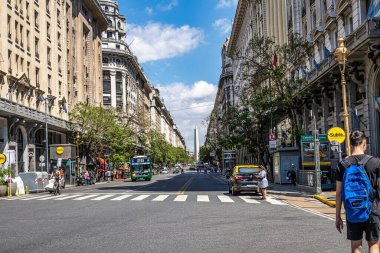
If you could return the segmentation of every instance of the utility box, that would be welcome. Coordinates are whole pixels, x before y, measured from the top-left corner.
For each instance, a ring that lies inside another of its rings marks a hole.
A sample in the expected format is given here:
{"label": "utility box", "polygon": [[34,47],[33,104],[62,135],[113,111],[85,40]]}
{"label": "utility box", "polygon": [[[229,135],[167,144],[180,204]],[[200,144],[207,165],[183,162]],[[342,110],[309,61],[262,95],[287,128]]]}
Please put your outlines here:
{"label": "utility box", "polygon": [[281,148],[274,151],[273,156],[273,164],[274,182],[280,184],[286,184],[291,183],[291,181],[287,179],[287,175],[288,171],[290,171],[294,169],[297,174],[299,169],[300,163],[300,154],[298,148],[291,147],[289,148]]}

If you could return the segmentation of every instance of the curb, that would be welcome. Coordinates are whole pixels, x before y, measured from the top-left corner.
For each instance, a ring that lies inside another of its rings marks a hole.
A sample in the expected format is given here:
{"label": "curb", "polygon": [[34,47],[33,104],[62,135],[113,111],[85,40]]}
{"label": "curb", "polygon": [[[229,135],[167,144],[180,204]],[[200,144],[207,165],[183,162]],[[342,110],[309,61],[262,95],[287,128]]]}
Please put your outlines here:
{"label": "curb", "polygon": [[270,194],[280,195],[294,197],[311,197],[314,195],[306,194],[308,193],[298,192],[287,192],[271,190],[268,189],[267,192]]}
{"label": "curb", "polygon": [[318,194],[315,194],[314,197],[316,199],[327,205],[331,207],[335,207],[336,205],[336,201],[331,200],[327,198],[322,195]]}

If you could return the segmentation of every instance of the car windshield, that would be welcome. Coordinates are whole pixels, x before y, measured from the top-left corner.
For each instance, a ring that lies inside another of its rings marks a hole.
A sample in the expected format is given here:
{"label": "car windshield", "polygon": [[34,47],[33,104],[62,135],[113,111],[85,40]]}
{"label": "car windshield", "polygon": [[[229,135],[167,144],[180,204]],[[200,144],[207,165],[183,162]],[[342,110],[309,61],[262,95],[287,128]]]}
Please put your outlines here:
{"label": "car windshield", "polygon": [[132,167],[132,170],[137,171],[144,171],[149,172],[150,170],[150,165],[146,164],[142,165],[137,165],[138,164],[130,166]]}
{"label": "car windshield", "polygon": [[259,168],[239,168],[238,171],[239,174],[248,174],[259,173]]}

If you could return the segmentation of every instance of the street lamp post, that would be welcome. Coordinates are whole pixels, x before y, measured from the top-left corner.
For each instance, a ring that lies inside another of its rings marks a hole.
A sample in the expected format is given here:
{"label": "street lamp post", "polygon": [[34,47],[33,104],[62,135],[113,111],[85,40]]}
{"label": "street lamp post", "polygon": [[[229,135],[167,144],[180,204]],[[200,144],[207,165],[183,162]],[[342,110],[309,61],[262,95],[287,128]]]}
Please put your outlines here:
{"label": "street lamp post", "polygon": [[334,53],[335,58],[338,63],[341,74],[342,95],[343,99],[344,123],[344,128],[347,137],[345,141],[346,143],[346,149],[347,157],[351,155],[350,141],[349,134],[350,132],[349,127],[349,123],[347,103],[346,83],[345,74],[345,70],[347,59],[348,50],[345,46],[344,44],[344,40],[341,36],[338,40],[338,46]]}
{"label": "street lamp post", "polygon": [[47,96],[44,100],[45,104],[45,154],[46,152],[45,157],[46,155],[45,160],[46,170],[49,175],[48,158],[49,160],[48,151],[49,153],[48,146],[48,131],[47,114],[47,110],[48,104],[47,106],[48,100]]}
{"label": "street lamp post", "polygon": [[77,145],[76,150],[76,177],[78,177],[79,173],[79,143],[80,135],[78,131],[75,138],[76,138],[76,145],[77,143],[76,147]]}

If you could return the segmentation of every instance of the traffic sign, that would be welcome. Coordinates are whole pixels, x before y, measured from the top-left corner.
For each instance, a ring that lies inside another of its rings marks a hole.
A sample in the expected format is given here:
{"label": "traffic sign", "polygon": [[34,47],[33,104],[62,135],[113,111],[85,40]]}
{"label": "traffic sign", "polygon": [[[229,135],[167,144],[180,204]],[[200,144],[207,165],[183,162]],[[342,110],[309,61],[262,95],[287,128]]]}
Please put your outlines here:
{"label": "traffic sign", "polygon": [[1,153],[0,154],[0,164],[4,164],[6,161],[7,160],[5,155]]}
{"label": "traffic sign", "polygon": [[270,133],[269,136],[269,140],[271,141],[275,141],[276,139],[276,135],[272,133]]}
{"label": "traffic sign", "polygon": [[36,184],[38,184],[38,179],[35,179],[34,182]]}
{"label": "traffic sign", "polygon": [[39,158],[39,160],[42,164],[45,160],[45,159],[44,155],[41,155]]}
{"label": "traffic sign", "polygon": [[60,146],[56,148],[56,152],[59,156],[60,155],[64,153],[64,148]]}
{"label": "traffic sign", "polygon": [[329,129],[328,134],[327,133],[329,142],[336,141],[340,144],[341,144],[345,141],[346,135],[343,129],[339,127],[336,127]]}
{"label": "traffic sign", "polygon": [[270,140],[269,143],[269,148],[272,149],[276,149],[277,147],[277,141],[275,140]]}

